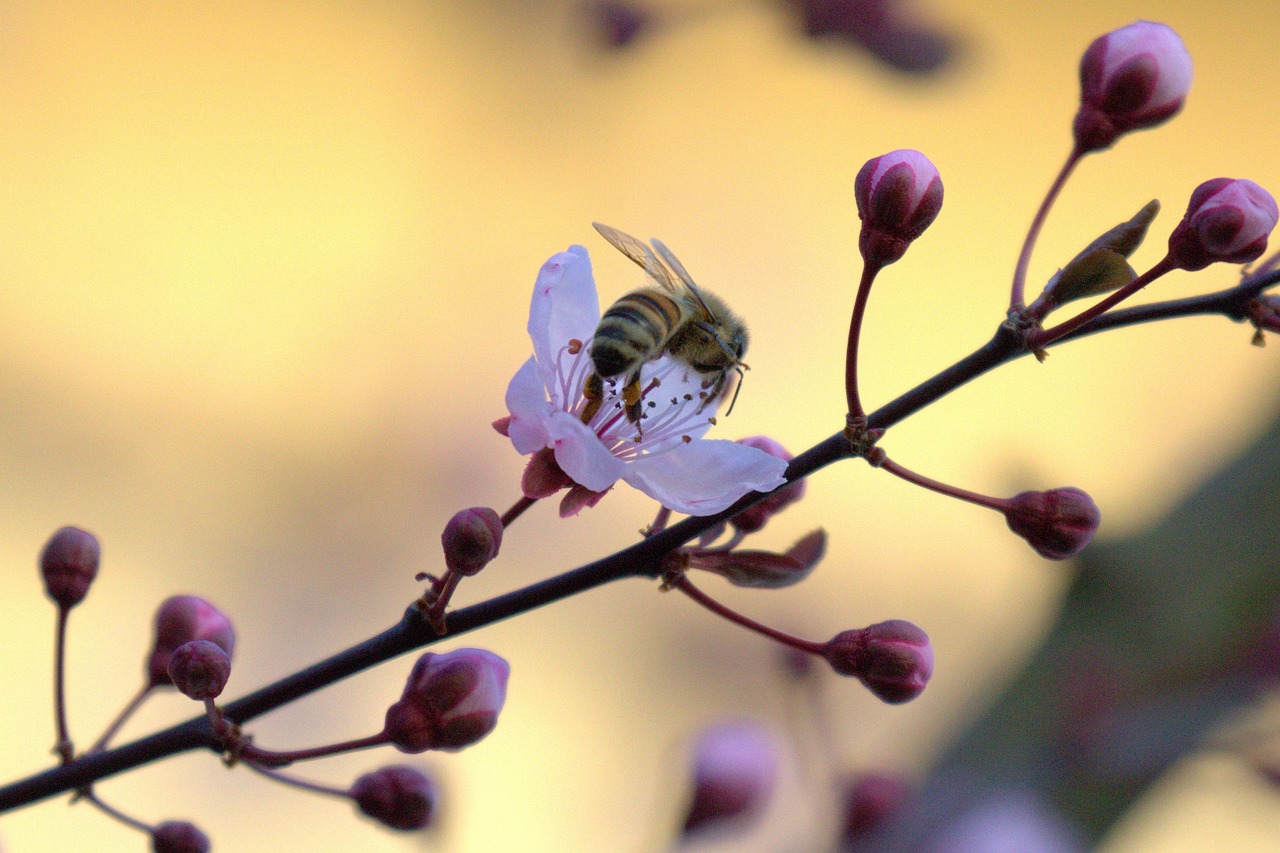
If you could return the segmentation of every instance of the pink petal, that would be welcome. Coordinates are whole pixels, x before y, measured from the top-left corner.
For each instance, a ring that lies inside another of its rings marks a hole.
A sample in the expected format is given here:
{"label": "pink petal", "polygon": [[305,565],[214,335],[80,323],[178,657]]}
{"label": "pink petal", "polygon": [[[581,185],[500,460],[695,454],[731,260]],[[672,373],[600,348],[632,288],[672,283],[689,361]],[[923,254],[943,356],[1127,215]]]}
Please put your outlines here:
{"label": "pink petal", "polygon": [[724,510],[750,491],[769,491],[783,484],[787,462],[758,449],[727,440],[699,440],[681,446],[657,456],[646,457],[631,464],[622,476],[624,480],[670,509],[692,515],[710,515]]}
{"label": "pink petal", "polygon": [[527,454],[552,444],[545,424],[551,412],[537,363],[530,357],[520,368],[509,383],[505,401],[511,416],[507,426],[507,433],[518,453]]}
{"label": "pink petal", "polygon": [[589,258],[584,247],[575,245],[549,259],[539,271],[531,300],[528,329],[534,348],[535,356],[543,373],[544,383],[555,392],[554,369],[560,350],[573,338],[589,344],[600,318],[600,309]]}
{"label": "pink petal", "polygon": [[575,417],[559,410],[553,412],[546,425],[555,451],[556,460],[573,481],[595,492],[602,492],[608,489],[621,477],[625,467],[623,462],[616,458],[591,429]]}

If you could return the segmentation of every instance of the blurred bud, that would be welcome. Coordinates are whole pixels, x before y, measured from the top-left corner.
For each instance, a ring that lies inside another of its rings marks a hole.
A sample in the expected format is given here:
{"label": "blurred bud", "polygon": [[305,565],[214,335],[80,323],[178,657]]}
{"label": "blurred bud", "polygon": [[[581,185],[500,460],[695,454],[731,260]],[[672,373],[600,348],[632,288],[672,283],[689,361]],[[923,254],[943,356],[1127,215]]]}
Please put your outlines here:
{"label": "blurred bud", "polygon": [[755,550],[718,550],[694,551],[688,554],[688,567],[712,572],[721,576],[740,587],[774,589],[788,587],[806,579],[825,552],[826,535],[824,530],[818,529],[805,536],[784,554]]}
{"label": "blurred bud", "polygon": [[148,662],[148,676],[153,686],[172,684],[168,671],[169,659],[178,647],[192,640],[209,640],[222,648],[229,658],[233,654],[235,637],[231,621],[209,601],[196,596],[182,595],[166,599],[156,611],[154,644]]}
{"label": "blurred bud", "polygon": [[943,199],[943,188],[938,170],[925,155],[913,149],[900,149],[867,161],[860,170],[855,181],[855,194],[859,216],[862,222],[858,246],[866,263],[882,265],[893,263],[902,257],[911,243],[922,234],[938,215]]}
{"label": "blurred bud", "polygon": [[934,658],[928,636],[919,628],[906,620],[890,620],[869,626],[840,633],[824,646],[823,655],[834,670],[841,675],[856,677],[881,700],[893,704],[903,703],[915,698],[923,691],[932,673]]}
{"label": "blurred bud", "polygon": [[211,844],[207,836],[193,824],[185,821],[170,821],[159,824],[152,832],[152,848],[155,853],[207,853],[211,848]]}
{"label": "blurred bud", "polygon": [[390,765],[359,777],[351,787],[349,794],[364,814],[393,829],[408,831],[425,829],[432,824],[437,798],[435,785],[430,778],[415,768],[404,765]]}
{"label": "blurred bud", "polygon": [[83,600],[98,571],[100,555],[100,545],[94,535],[75,527],[67,526],[56,531],[43,548],[40,558],[40,566],[47,596],[64,609],[72,608]]}
{"label": "blurred bud", "polygon": [[746,819],[761,812],[766,806],[774,788],[778,773],[777,749],[771,736],[757,724],[745,720],[718,724],[705,730],[699,737],[694,747],[693,764],[694,788],[683,826],[684,835],[728,820]]}
{"label": "blurred bud", "polygon": [[1192,82],[1192,61],[1180,37],[1167,25],[1146,21],[1139,21],[1097,38],[1085,52],[1080,65],[1081,105],[1072,126],[1077,150],[1085,153],[1108,148],[1124,133],[1157,125],[1169,119],[1181,109]]}
{"label": "blurred bud", "polygon": [[1254,182],[1241,179],[1218,178],[1202,183],[1193,193],[1186,213],[1169,238],[1169,255],[1178,267],[1188,270],[1199,270],[1214,262],[1247,263],[1261,256],[1266,250],[1268,238],[1280,218],[1280,211],[1273,196]]}
{"label": "blurred bud", "polygon": [[886,819],[899,810],[912,794],[911,787],[899,776],[885,773],[869,772],[852,777],[845,782],[841,806],[843,810],[842,845],[855,841],[876,830]]}
{"label": "blurred bud", "polygon": [[1090,543],[1100,524],[1100,510],[1088,494],[1075,487],[1063,487],[1044,492],[1032,491],[1023,492],[1009,499],[1005,514],[1008,525],[1013,532],[1027,540],[1036,552],[1047,559],[1064,560],[1074,556]]}
{"label": "blurred bud", "polygon": [[464,648],[441,654],[427,653],[421,656],[413,667],[400,700],[388,708],[384,728],[391,742],[404,753],[418,753],[431,749],[457,751],[478,742],[493,730],[504,703],[510,669],[506,661],[497,655],[484,650]]}
{"label": "blurred bud", "polygon": [[896,71],[912,74],[926,74],[938,71],[952,58],[956,49],[955,39],[941,31],[909,21],[902,13],[901,7],[907,5],[896,0],[788,0],[799,12],[806,35],[813,38],[836,37],[862,47]]}
{"label": "blurred bud", "polygon": [[475,575],[498,555],[503,535],[503,525],[497,513],[489,507],[476,507],[460,511],[453,516],[447,524],[441,536],[446,565],[449,570],[466,576]]}
{"label": "blurred bud", "polygon": [[215,698],[222,692],[229,677],[231,668],[230,657],[222,647],[210,640],[194,640],[179,646],[170,657],[168,668],[169,679],[180,692],[190,698],[201,701]]}
{"label": "blurred bud", "polygon": [[630,46],[638,37],[651,28],[655,21],[653,13],[637,5],[617,0],[593,0],[587,3],[585,9],[590,23],[603,46],[610,49],[618,49]]}
{"label": "blurred bud", "polygon": [[[754,533],[763,528],[770,517],[778,513],[791,504],[803,498],[807,488],[807,480],[801,479],[780,488],[762,500],[731,518],[730,523],[737,529],[744,533]],[[762,450],[777,458],[788,461],[794,458],[778,441],[766,436],[753,436],[737,440],[738,443]]]}

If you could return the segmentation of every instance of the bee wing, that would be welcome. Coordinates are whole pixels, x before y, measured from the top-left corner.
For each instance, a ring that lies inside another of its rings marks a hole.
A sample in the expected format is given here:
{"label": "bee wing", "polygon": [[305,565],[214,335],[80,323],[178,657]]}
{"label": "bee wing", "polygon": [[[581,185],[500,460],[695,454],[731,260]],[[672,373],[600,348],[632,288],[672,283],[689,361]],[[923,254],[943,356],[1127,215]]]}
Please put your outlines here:
{"label": "bee wing", "polygon": [[683,265],[669,248],[657,238],[652,238],[653,247],[661,258],[675,273],[686,288],[692,293],[701,309],[705,320],[714,321],[716,317],[703,299],[700,291]]}
{"label": "bee wing", "polygon": [[646,271],[648,275],[664,288],[671,291],[680,290],[680,284],[647,245],[635,238],[619,230],[600,223],[592,223],[600,234],[617,249]]}

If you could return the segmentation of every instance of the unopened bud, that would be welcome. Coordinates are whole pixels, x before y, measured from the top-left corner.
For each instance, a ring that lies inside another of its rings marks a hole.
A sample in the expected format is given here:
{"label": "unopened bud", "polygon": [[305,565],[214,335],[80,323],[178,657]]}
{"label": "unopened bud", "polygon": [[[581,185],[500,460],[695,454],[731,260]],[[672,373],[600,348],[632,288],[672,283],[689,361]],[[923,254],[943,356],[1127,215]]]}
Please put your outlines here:
{"label": "unopened bud", "polygon": [[415,768],[404,765],[390,765],[359,777],[348,792],[362,813],[390,828],[405,831],[420,830],[432,825],[437,797],[436,787],[430,778]]}
{"label": "unopened bud", "polygon": [[843,791],[843,817],[842,842],[847,843],[856,841],[873,832],[904,805],[912,793],[910,786],[900,776],[881,773],[871,772],[856,776],[846,782]]}
{"label": "unopened bud", "polygon": [[152,832],[152,848],[155,853],[207,853],[211,848],[211,844],[207,836],[193,824],[185,821],[170,821],[159,824]]}
{"label": "unopened bud", "polygon": [[441,537],[446,566],[453,572],[467,576],[476,574],[498,555],[503,535],[503,525],[497,513],[489,507],[476,507],[457,512],[446,525]]}
{"label": "unopened bud", "polygon": [[1192,61],[1180,37],[1167,25],[1146,21],[1139,21],[1099,37],[1085,51],[1080,65],[1081,105],[1074,121],[1073,130],[1077,149],[1085,153],[1110,147],[1122,133],[1158,125],[1175,115],[1182,107],[1192,82]]}
{"label": "unopened bud", "polygon": [[401,698],[387,710],[385,730],[391,742],[404,753],[417,753],[431,749],[457,751],[478,742],[493,730],[504,703],[510,668],[506,661],[497,655],[481,649],[459,649],[443,654],[425,653],[414,665]]}
{"label": "unopened bud", "polygon": [[1266,250],[1269,236],[1280,218],[1276,200],[1268,191],[1252,181],[1240,179],[1219,178],[1201,183],[1193,193],[1186,213],[1169,237],[1169,256],[1180,269],[1199,270],[1214,262],[1247,263],[1260,257]]}
{"label": "unopened bud", "polygon": [[855,181],[855,194],[859,216],[862,222],[858,246],[866,263],[882,265],[893,263],[902,257],[911,243],[922,234],[938,215],[943,199],[943,187],[937,167],[921,152],[910,149],[899,149],[867,161],[860,170]]}
{"label": "unopened bud", "polygon": [[64,609],[69,609],[83,600],[98,571],[100,555],[100,545],[94,535],[75,527],[67,526],[56,531],[43,548],[40,558],[40,566],[47,596]]}
{"label": "unopened bud", "polygon": [[880,699],[891,704],[900,704],[915,698],[923,691],[932,673],[934,658],[928,636],[919,628],[906,620],[891,620],[840,633],[824,646],[823,655],[836,673],[857,678]]}
{"label": "unopened bud", "polygon": [[730,820],[747,819],[761,812],[771,797],[778,774],[777,748],[772,737],[761,726],[745,721],[721,723],[704,731],[695,745],[693,760],[694,788],[683,826],[683,833],[687,835],[694,831]]}
{"label": "unopened bud", "polygon": [[[791,504],[803,498],[807,488],[807,480],[801,479],[780,488],[752,506],[732,517],[729,522],[737,529],[745,533],[754,533],[763,528],[770,517],[780,512]],[[753,436],[737,440],[739,443],[762,450],[779,459],[789,462],[793,457],[778,441],[766,436]]]}
{"label": "unopened bud", "polygon": [[220,646],[229,657],[233,654],[235,638],[233,626],[228,618],[210,602],[197,596],[183,595],[171,597],[162,602],[156,613],[154,643],[148,661],[148,676],[151,684],[156,686],[171,684],[168,672],[169,661],[175,649],[191,640],[208,640]]}
{"label": "unopened bud", "polygon": [[1034,491],[1023,492],[1010,499],[1005,514],[1008,525],[1016,534],[1026,539],[1036,552],[1047,559],[1064,560],[1076,555],[1091,541],[1100,524],[1100,510],[1088,494],[1075,487],[1063,487],[1044,492]]}
{"label": "unopened bud", "polygon": [[201,701],[215,698],[220,695],[230,675],[231,665],[230,657],[222,647],[209,640],[194,640],[179,646],[171,655],[168,667],[169,678],[179,691],[190,698]]}

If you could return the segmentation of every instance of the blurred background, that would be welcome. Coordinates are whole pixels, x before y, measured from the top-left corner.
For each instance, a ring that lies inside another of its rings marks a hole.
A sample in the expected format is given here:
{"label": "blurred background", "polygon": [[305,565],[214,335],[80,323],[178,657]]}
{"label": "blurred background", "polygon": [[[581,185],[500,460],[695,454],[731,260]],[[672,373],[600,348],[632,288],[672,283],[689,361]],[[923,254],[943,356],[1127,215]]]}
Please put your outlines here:
{"label": "blurred background", "polygon": [[[1080,53],[1095,36],[1141,17],[1166,22],[1183,36],[1197,67],[1184,113],[1085,161],[1059,201],[1032,262],[1030,291],[1092,238],[1156,197],[1166,205],[1134,267],[1152,264],[1197,183],[1226,174],[1280,190],[1275,90],[1280,7],[1264,0],[1208,5],[1191,0],[1006,2],[917,1],[911,14],[957,39],[957,56],[939,74],[907,77],[845,43],[807,39],[792,3],[739,2],[609,51],[572,1],[404,2],[38,3],[0,5],[0,625],[5,681],[0,776],[11,778],[50,766],[53,609],[40,592],[35,556],[56,527],[76,523],[101,538],[104,562],[95,588],[71,620],[68,684],[72,737],[85,747],[139,686],[155,605],[172,593],[202,594],[232,614],[240,637],[229,694],[235,697],[388,627],[422,591],[413,574],[438,568],[440,529],[457,508],[514,503],[524,462],[492,428],[510,376],[531,351],[524,329],[530,288],[543,260],[575,242],[590,248],[604,303],[640,283],[639,272],[590,229],[593,219],[669,243],[698,280],[725,298],[752,326],[751,372],[722,437],[769,433],[797,453],[843,425],[843,347],[858,270],[852,179],[865,159],[902,146],[924,150],[943,173],[947,199],[936,225],[877,283],[862,344],[864,399],[875,407],[984,343],[1002,317],[1020,237],[1069,147]],[[440,776],[441,824],[426,842],[377,829],[345,804],[283,789],[205,754],[183,756],[101,784],[103,797],[146,820],[193,819],[225,850],[643,851],[663,848],[687,790],[684,744],[702,726],[730,715],[760,719],[793,745],[799,717],[770,645],[638,580],[591,592],[463,639],[504,655],[514,669],[500,727],[474,750],[415,761]],[[905,466],[993,495],[1066,484],[1086,488],[1104,510],[1103,537],[1122,536],[1153,520],[1260,432],[1276,411],[1280,348],[1252,349],[1249,327],[1208,318],[1155,325],[1060,347],[1043,366],[1027,358],[979,380],[893,430],[885,446]],[[1017,666],[1052,614],[1071,567],[1039,560],[997,515],[920,491],[857,463],[817,474],[804,501],[773,521],[753,544],[781,549],[817,525],[830,533],[829,557],[804,585],[771,594],[703,585],[754,616],[815,639],[888,618],[909,618],[930,632],[938,669],[922,699],[888,708],[850,680],[824,685],[841,766],[919,772]],[[1280,841],[1280,797],[1237,761],[1195,759],[1155,791],[1109,841],[1106,851],[1273,850]],[[539,579],[629,544],[654,511],[645,497],[621,486],[597,507],[565,522],[539,504],[510,530],[500,559],[459,591],[459,605]],[[412,663],[406,657],[253,723],[258,744],[286,750],[375,732]],[[0,817],[0,843],[6,851],[145,850],[145,838],[63,798]],[[800,760],[759,837],[726,849],[809,850],[824,809]],[[388,751],[302,766],[299,773],[338,785],[401,756]],[[1222,266],[1160,281],[1160,298],[1229,287],[1237,271]],[[122,732],[125,739],[193,715],[193,704],[166,694]]]}

